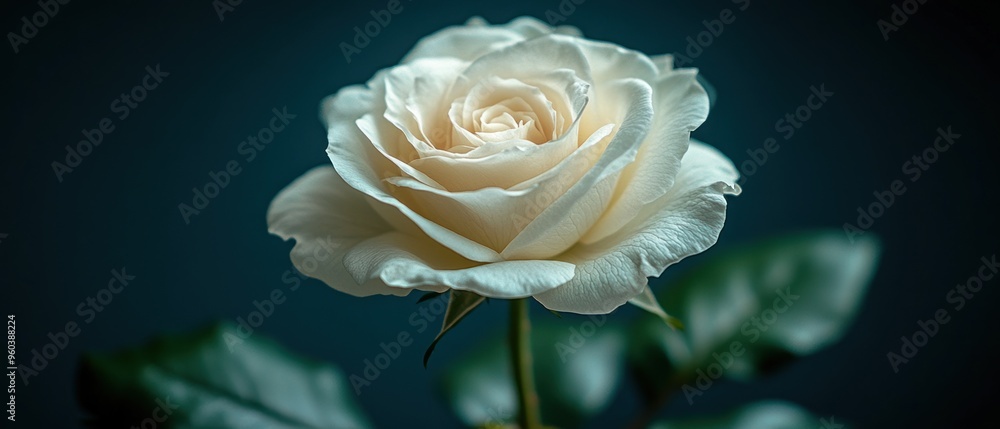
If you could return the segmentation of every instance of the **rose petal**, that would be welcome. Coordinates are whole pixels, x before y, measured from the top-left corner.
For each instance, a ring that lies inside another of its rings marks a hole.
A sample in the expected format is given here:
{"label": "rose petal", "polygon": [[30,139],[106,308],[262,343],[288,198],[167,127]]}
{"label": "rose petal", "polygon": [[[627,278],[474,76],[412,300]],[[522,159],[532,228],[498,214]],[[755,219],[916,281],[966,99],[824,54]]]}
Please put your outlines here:
{"label": "rose petal", "polygon": [[584,39],[574,39],[574,42],[580,46],[590,65],[592,75],[595,82],[608,82],[619,79],[632,78],[640,79],[652,84],[658,74],[657,67],[651,59],[643,53],[611,43]]}
{"label": "rose petal", "polygon": [[570,36],[581,37],[582,33],[576,27],[563,25],[564,26],[553,27],[544,23],[536,18],[528,16],[523,16],[514,19],[503,26],[511,30],[524,35],[529,38],[539,37],[550,33],[567,35]]}
{"label": "rose petal", "polygon": [[[481,83],[496,85],[494,93],[500,92],[504,95],[513,95],[515,90],[520,90],[524,98],[532,100],[533,107],[540,110],[545,99],[540,99],[543,88],[556,87],[554,92],[566,98],[553,103],[558,106],[557,117],[572,122],[553,140],[538,145],[521,139],[487,144],[461,127],[465,125],[464,120],[456,124],[457,133],[454,139],[465,139],[465,144],[478,147],[466,153],[449,153],[422,151],[419,158],[409,162],[412,166],[450,191],[470,191],[487,187],[509,188],[538,176],[549,170],[576,150],[579,145],[576,119],[581,117],[587,105],[588,84],[567,70],[561,72],[544,72],[532,80],[539,83],[538,92],[528,92],[532,87],[514,79],[485,78]],[[454,106],[452,111],[457,123],[461,106]],[[473,87],[485,91],[480,85]]]}
{"label": "rose petal", "polygon": [[[554,130],[556,124],[552,102],[545,98],[545,94],[538,88],[515,79],[504,79],[494,77],[473,88],[467,96],[453,101],[448,113],[453,130],[452,145],[467,145],[473,150],[489,143],[500,143],[514,138],[502,139],[485,129],[488,118],[480,116],[499,109],[511,112],[519,112],[533,121],[538,121],[539,131],[543,129]],[[528,135],[527,130],[521,131],[517,123],[512,123],[505,129],[512,135]],[[529,147],[546,142],[552,138],[545,138],[539,142],[527,141],[524,147]],[[462,157],[476,157],[476,154],[465,152]],[[508,115],[512,122],[515,117]]]}
{"label": "rose petal", "polygon": [[432,238],[442,243],[466,258],[481,262],[493,262],[502,260],[497,252],[456,233],[423,217],[401,202],[394,196],[388,193],[382,180],[385,177],[403,175],[398,167],[381,153],[376,148],[355,123],[359,109],[351,104],[364,98],[357,87],[347,87],[326,101],[324,110],[325,120],[329,127],[327,152],[338,174],[352,187],[378,201],[395,208],[402,216],[393,215],[384,206],[379,214],[393,225],[395,229],[405,231],[415,226]]}
{"label": "rose petal", "polygon": [[462,192],[455,192],[434,188],[418,181],[400,177],[386,179],[387,182],[398,187],[394,194],[424,217],[447,227],[462,236],[495,250],[503,249],[522,229],[554,200],[560,196],[592,167],[607,144],[605,137],[610,134],[613,125],[608,125],[593,135],[579,149],[531,184],[508,189],[491,187]]}
{"label": "rose petal", "polygon": [[648,137],[641,147],[636,161],[624,171],[614,200],[598,222],[580,241],[587,243],[595,242],[615,232],[635,217],[639,210],[663,195],[670,189],[681,166],[681,160],[687,150],[691,132],[703,123],[708,116],[709,108],[708,96],[696,80],[697,71],[693,69],[683,69],[659,78],[654,85],[654,123]]}
{"label": "rose petal", "polygon": [[378,280],[392,286],[402,288],[423,288],[443,286],[453,289],[470,291],[491,298],[522,298],[546,291],[563,284],[574,277],[574,264],[558,261],[509,261],[481,264],[460,257],[450,250],[431,240],[412,237],[399,233],[389,233],[365,241],[353,247],[344,258],[344,264],[358,283]]}
{"label": "rose petal", "polygon": [[674,59],[673,55],[669,54],[664,54],[660,55],[651,56],[650,58],[656,67],[659,73],[663,75],[667,74],[674,70]]}
{"label": "rose petal", "polygon": [[[587,58],[595,84],[595,91],[601,92],[601,86],[610,85],[620,79],[640,79],[651,85],[655,82],[657,72],[654,64],[644,54],[609,43],[581,39],[574,41]],[[608,122],[607,117],[614,115],[615,110],[621,107],[608,103],[597,96],[581,120],[581,134],[587,135]]]}
{"label": "rose petal", "polygon": [[[446,118],[440,113],[446,111],[452,100],[446,98],[449,89],[455,80],[469,63],[449,58],[432,58],[419,60],[395,67],[385,74],[385,79],[373,87],[375,97],[384,96],[374,107],[373,113],[385,112],[383,117],[404,133],[408,141],[418,152],[433,150],[435,146],[442,146],[446,139],[449,126]],[[407,158],[406,154],[395,151],[389,151],[394,156]]]}
{"label": "rose petal", "polygon": [[448,57],[471,61],[483,54],[511,44],[552,33],[580,36],[580,31],[573,27],[563,26],[553,28],[534,18],[528,17],[519,17],[504,25],[489,26],[482,18],[471,18],[467,25],[448,27],[423,38],[417,44],[403,59],[404,64],[421,58],[436,57]]}
{"label": "rose petal", "polygon": [[[328,139],[335,136],[354,135],[359,128],[373,142],[380,142],[373,147],[384,155],[381,159],[379,171],[399,170],[401,174],[417,179],[431,186],[440,188],[441,186],[397,157],[387,155],[390,151],[396,153],[405,151],[408,147],[400,149],[400,144],[405,144],[396,128],[385,121],[376,120],[370,112],[384,109],[384,77],[388,71],[382,71],[369,81],[369,87],[355,85],[344,88],[334,95],[326,98],[322,103],[321,117],[328,129]],[[385,160],[395,164],[395,168],[387,164]]]}
{"label": "rose petal", "polygon": [[597,99],[604,103],[609,111],[614,106],[619,106],[617,112],[608,112],[607,122],[620,124],[612,140],[594,166],[578,181],[529,223],[501,253],[505,259],[535,259],[552,257],[571,247],[592,227],[613,197],[613,191],[620,172],[635,159],[652,121],[651,88],[644,81],[636,79],[622,79],[598,90]]}
{"label": "rose petal", "polygon": [[[356,245],[372,237],[376,237],[392,229],[371,208],[360,193],[347,186],[330,165],[312,169],[290,184],[277,195],[269,207],[267,218],[270,233],[277,235],[285,240],[294,239],[296,243],[291,252],[292,263],[301,273],[320,280],[338,290],[356,296],[366,296],[378,294],[403,296],[409,293],[409,289],[390,287],[379,281],[373,281],[358,285],[343,266],[344,255]],[[427,286],[426,290],[441,290]]]}
{"label": "rose petal", "polygon": [[470,89],[479,83],[496,76],[503,78],[527,81],[560,69],[568,69],[574,72],[575,77],[587,84],[593,84],[589,63],[581,48],[577,43],[578,39],[560,35],[546,35],[491,51],[475,59],[461,75],[451,90],[451,98],[458,98],[468,93]]}
{"label": "rose petal", "polygon": [[675,184],[668,193],[649,206],[635,219],[623,229],[599,242],[585,245],[581,244],[556,258],[577,265],[576,276],[566,284],[534,297],[549,310],[589,314],[607,314],[641,293],[648,283],[648,277],[661,275],[666,268],[688,256],[702,252],[716,243],[724,224],[726,204],[725,195],[736,195],[740,193],[737,170],[730,160],[710,146],[692,141]]}

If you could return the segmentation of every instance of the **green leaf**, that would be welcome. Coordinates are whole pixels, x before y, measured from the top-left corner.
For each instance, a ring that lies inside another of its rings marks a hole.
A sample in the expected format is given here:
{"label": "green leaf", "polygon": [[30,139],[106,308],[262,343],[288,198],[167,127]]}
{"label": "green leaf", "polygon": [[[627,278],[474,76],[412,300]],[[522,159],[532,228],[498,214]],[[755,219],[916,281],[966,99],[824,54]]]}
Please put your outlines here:
{"label": "green leaf", "polygon": [[448,308],[443,319],[442,328],[425,352],[423,360],[423,364],[426,369],[428,361],[436,346],[443,336],[447,332],[454,327],[467,315],[481,303],[486,299],[476,293],[457,290],[451,290],[449,298]]}
{"label": "green leaf", "polygon": [[332,366],[300,357],[258,334],[243,338],[234,325],[218,324],[192,333],[160,337],[141,347],[110,353],[88,353],[80,360],[77,377],[78,400],[91,417],[88,423],[93,427],[145,427],[144,420],[151,418],[165,419],[155,425],[161,428],[240,428],[257,427],[280,428],[365,428],[372,427],[354,400],[354,394],[342,373]]}
{"label": "green leaf", "polygon": [[722,415],[671,422],[661,422],[653,425],[650,429],[812,429],[829,427],[834,428],[845,427],[831,418],[819,418],[793,404],[776,401],[765,401],[752,404]]}
{"label": "green leaf", "polygon": [[[612,399],[621,381],[625,356],[625,339],[622,330],[608,323],[605,315],[586,317],[568,315],[562,319],[545,318],[545,323],[533,324],[531,333],[534,374],[544,423],[561,427],[574,427],[603,409]],[[447,401],[460,420],[469,426],[485,427],[514,423],[518,411],[507,337],[505,333],[493,337],[471,350],[458,361],[448,367],[442,379],[442,389]]]}
{"label": "green leaf", "polygon": [[875,239],[866,238],[850,243],[841,231],[823,231],[787,236],[722,253],[699,266],[661,293],[659,301],[666,310],[684,323],[685,331],[672,331],[657,318],[648,316],[641,318],[633,329],[629,355],[643,393],[650,399],[660,396],[669,384],[682,384],[698,377],[704,378],[702,386],[721,376],[719,369],[727,376],[744,379],[773,370],[795,357],[810,354],[838,340],[848,327],[860,304],[877,265],[879,245]]}

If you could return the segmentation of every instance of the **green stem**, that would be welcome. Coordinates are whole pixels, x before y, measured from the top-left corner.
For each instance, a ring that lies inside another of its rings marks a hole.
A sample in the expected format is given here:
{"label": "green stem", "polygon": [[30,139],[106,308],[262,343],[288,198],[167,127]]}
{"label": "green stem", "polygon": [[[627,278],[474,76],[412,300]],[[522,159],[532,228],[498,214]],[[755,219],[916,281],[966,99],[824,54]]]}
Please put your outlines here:
{"label": "green stem", "polygon": [[528,300],[523,298],[510,301],[510,309],[509,339],[516,387],[518,394],[518,403],[519,407],[518,422],[521,429],[542,429],[538,397],[536,392],[533,375],[530,333],[530,326]]}

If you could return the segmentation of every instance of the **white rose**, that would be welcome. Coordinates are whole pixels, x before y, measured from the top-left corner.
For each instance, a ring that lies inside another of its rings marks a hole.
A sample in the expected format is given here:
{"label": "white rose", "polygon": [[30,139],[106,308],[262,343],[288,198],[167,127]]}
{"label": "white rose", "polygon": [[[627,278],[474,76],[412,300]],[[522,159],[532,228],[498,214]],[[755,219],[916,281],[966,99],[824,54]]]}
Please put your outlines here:
{"label": "white rose", "polygon": [[551,310],[588,314],[606,313],[647,291],[648,277],[660,275],[668,266],[714,245],[725,221],[726,194],[739,194],[737,170],[726,157],[705,144],[690,140],[690,132],[704,122],[709,110],[709,98],[696,80],[696,69],[673,69],[670,56],[649,56],[611,44],[583,39],[573,27],[552,28],[535,19],[522,18],[494,27],[479,19],[440,31],[421,40],[399,65],[379,71],[366,85],[348,86],[324,101],[321,114],[328,128],[330,166],[315,168],[292,183],[274,199],[267,215],[270,233],[297,240],[290,257],[300,271],[350,295],[407,294],[413,289],[434,291],[463,290],[494,298],[532,297]]}

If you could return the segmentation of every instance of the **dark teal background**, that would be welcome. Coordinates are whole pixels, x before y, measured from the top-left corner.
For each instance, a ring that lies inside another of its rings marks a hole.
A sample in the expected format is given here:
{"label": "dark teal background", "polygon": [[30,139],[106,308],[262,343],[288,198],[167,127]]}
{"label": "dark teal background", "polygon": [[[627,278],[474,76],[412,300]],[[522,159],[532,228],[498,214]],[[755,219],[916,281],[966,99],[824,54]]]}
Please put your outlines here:
{"label": "dark teal background", "polygon": [[[74,371],[80,352],[133,346],[162,331],[186,331],[213,320],[244,316],[274,288],[284,288],[291,244],[266,234],[265,211],[274,194],[311,167],[327,163],[325,132],[318,119],[319,100],[346,85],[364,82],[379,69],[395,64],[420,37],[478,14],[499,23],[523,14],[543,18],[559,1],[403,1],[404,10],[347,65],[338,45],[349,40],[386,2],[269,2],[245,0],[220,22],[210,0],[182,2],[71,1],[17,53],[3,44],[3,138],[0,150],[0,234],[1,312],[17,314],[19,363],[69,321],[83,322],[75,307],[107,284],[110,270],[124,266],[136,279],[18,394],[18,427],[75,427],[83,416],[74,399]],[[692,406],[676,400],[663,415],[707,414],[761,398],[793,400],[817,414],[867,427],[970,427],[980,418],[994,420],[998,355],[995,278],[896,375],[886,360],[886,352],[899,350],[899,339],[947,303],[944,295],[998,250],[997,155],[996,12],[986,7],[930,0],[885,42],[875,22],[891,14],[890,1],[806,2],[754,0],[694,62],[715,87],[719,98],[707,122],[694,134],[741,164],[768,137],[777,137],[781,147],[744,182],[744,194],[732,199],[719,247],[785,232],[817,227],[839,228],[902,174],[903,163],[932,144],[938,127],[951,126],[961,137],[871,228],[884,240],[884,259],[856,323],[842,342],[755,384],[728,382],[709,391]],[[409,320],[417,297],[355,299],[309,279],[258,329],[296,351],[331,362],[349,373],[360,373],[366,360],[401,331],[416,332]],[[433,427],[459,426],[431,388],[437,374],[479,338],[506,326],[506,305],[496,301],[476,312],[440,344],[428,370],[421,368],[422,351],[433,337],[433,328],[415,335],[415,341],[358,399],[379,428],[409,427],[415,422],[436,422]],[[587,0],[564,23],[580,27],[586,36],[653,54],[678,52],[723,9],[738,6],[729,1],[682,2]],[[145,67],[158,65],[170,75],[126,118],[78,168],[58,183],[50,165],[110,112],[109,102],[141,81]],[[244,169],[188,226],[176,207],[234,158]],[[249,164],[236,146],[284,106],[298,117]],[[823,84],[836,94],[787,141],[775,130],[775,122],[807,100],[811,86]],[[591,427],[618,427],[639,409],[632,382]],[[12,6],[5,2],[0,31],[20,31],[20,18],[40,10],[34,1]],[[666,281],[705,258],[696,256],[667,271]],[[638,310],[623,307],[610,317],[625,322]]]}

